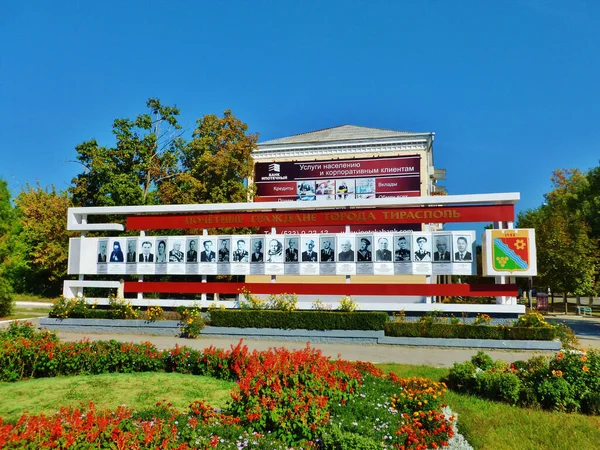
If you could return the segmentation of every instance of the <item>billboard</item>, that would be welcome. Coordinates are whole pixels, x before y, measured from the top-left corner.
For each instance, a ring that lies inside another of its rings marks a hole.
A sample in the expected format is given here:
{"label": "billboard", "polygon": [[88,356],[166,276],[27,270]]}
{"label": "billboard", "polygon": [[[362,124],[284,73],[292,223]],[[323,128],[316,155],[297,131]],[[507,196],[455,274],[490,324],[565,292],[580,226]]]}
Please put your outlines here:
{"label": "billboard", "polygon": [[345,160],[256,163],[254,181],[257,188],[255,201],[312,201],[319,200],[342,201],[348,199],[362,199],[392,197],[412,197],[420,195],[420,156],[406,156],[384,157]]}

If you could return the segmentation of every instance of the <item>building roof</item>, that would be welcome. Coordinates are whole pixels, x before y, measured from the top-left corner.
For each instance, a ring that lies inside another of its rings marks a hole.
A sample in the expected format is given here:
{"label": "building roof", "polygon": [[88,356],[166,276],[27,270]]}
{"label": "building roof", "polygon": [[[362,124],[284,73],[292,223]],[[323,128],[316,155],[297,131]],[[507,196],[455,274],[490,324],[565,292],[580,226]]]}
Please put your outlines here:
{"label": "building roof", "polygon": [[259,146],[268,145],[296,144],[305,143],[331,142],[366,139],[377,139],[384,138],[405,137],[420,133],[415,133],[404,131],[400,131],[349,125],[340,126],[304,133],[282,138],[261,142],[258,144]]}

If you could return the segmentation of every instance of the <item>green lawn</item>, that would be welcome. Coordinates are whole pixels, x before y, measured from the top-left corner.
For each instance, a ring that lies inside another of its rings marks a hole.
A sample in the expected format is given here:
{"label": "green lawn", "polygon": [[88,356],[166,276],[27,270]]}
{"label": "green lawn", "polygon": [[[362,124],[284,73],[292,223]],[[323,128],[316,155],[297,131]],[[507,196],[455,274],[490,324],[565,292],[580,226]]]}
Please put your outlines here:
{"label": "green lawn", "polygon": [[[577,414],[570,414],[522,408],[449,391],[446,395],[447,404],[459,416],[458,423],[459,430],[475,449],[496,450],[529,450],[556,449],[572,450],[596,449],[600,447],[600,417]],[[422,376],[438,381],[447,373],[448,369],[425,366],[415,366],[400,364],[382,364],[378,366],[383,370],[393,372],[403,377]]]}
{"label": "green lawn", "polygon": [[13,300],[16,302],[26,302],[47,303],[51,303],[57,298],[53,297],[44,297],[33,294],[13,294]]}
{"label": "green lawn", "polygon": [[15,421],[26,411],[32,414],[45,413],[53,413],[62,406],[84,408],[92,401],[98,410],[113,409],[124,404],[137,410],[152,408],[158,401],[167,400],[176,408],[183,411],[195,399],[206,400],[211,406],[223,408],[230,397],[230,392],[235,383],[218,380],[213,378],[172,373],[138,373],[136,374],[112,374],[35,379],[13,383],[0,383],[0,416],[6,421]]}

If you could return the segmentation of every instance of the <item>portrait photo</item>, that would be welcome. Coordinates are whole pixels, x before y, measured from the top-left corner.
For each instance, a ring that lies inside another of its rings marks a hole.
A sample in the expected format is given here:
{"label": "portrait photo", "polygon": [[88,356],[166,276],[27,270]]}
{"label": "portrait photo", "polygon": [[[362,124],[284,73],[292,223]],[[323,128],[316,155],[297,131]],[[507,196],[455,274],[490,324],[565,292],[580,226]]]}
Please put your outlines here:
{"label": "portrait photo", "polygon": [[301,258],[302,262],[318,262],[319,258],[318,257],[318,245],[317,236],[306,236],[301,238],[303,253],[302,251]]}
{"label": "portrait photo", "polygon": [[451,262],[451,251],[452,253],[451,244],[451,235],[445,235],[435,234],[431,236],[434,241],[435,251],[434,249],[433,260],[435,262]]}
{"label": "portrait photo", "polygon": [[348,262],[355,261],[355,251],[353,246],[354,236],[339,236],[338,241],[338,257],[337,262]]}
{"label": "portrait photo", "polygon": [[137,261],[136,257],[137,251],[137,239],[133,238],[131,238],[126,240],[127,248],[127,252],[125,258],[127,263],[136,263]]}
{"label": "portrait photo", "polygon": [[235,244],[235,248],[232,254],[231,260],[232,262],[245,263],[249,262],[249,238],[243,238],[238,236],[232,238]]}
{"label": "portrait photo", "polygon": [[183,238],[169,238],[169,245],[170,249],[168,255],[168,263],[183,263],[184,261],[183,243]]}
{"label": "portrait photo", "polygon": [[373,262],[372,251],[373,235],[360,235],[356,237],[356,245],[355,243],[357,249],[356,254],[356,262]]}
{"label": "portrait photo", "polygon": [[98,255],[97,260],[98,263],[106,263],[108,259],[107,254],[108,240],[99,240],[98,243],[98,247],[97,251]]}
{"label": "portrait photo", "polygon": [[118,263],[123,263],[125,259],[124,254],[122,248],[122,243],[123,241],[119,239],[114,239],[116,240],[111,240],[111,251],[109,259],[109,262]]}
{"label": "portrait photo", "polygon": [[298,246],[299,238],[294,236],[292,237],[285,237],[285,263],[295,263],[299,262],[299,253],[298,249],[299,245]]}
{"label": "portrait photo", "polygon": [[380,236],[382,235],[376,237],[377,241],[376,244],[377,248],[376,253],[376,257],[375,261],[380,262],[392,262],[392,254],[390,242],[391,242],[392,238],[391,236]]}
{"label": "portrait photo", "polygon": [[[145,237],[138,240],[138,262],[143,263],[150,263],[154,262],[155,255],[154,254],[154,240],[151,238]],[[163,257],[164,257],[166,245],[163,240]]]}
{"label": "portrait photo", "polygon": [[394,261],[399,262],[407,262],[411,261],[411,235],[395,235],[394,238],[395,244]]}
{"label": "portrait photo", "polygon": [[252,263],[260,263],[264,262],[264,238],[260,237],[253,238],[251,240],[251,252],[252,250],[250,261]]}
{"label": "portrait photo", "polygon": [[432,250],[431,235],[425,235],[413,234],[413,261],[418,262],[432,261]]}
{"label": "portrait photo", "polygon": [[215,250],[216,246],[215,239],[205,237],[201,237],[200,240],[202,247],[200,255],[200,262],[211,263],[216,263],[216,254]]}
{"label": "portrait photo", "polygon": [[267,253],[265,262],[275,262],[279,263],[284,261],[283,254],[283,241],[281,237],[267,237],[266,240],[268,243]]}
{"label": "portrait photo", "polygon": [[187,251],[186,252],[186,262],[189,263],[197,263],[198,261],[198,239],[196,238],[188,238],[186,244]]}
{"label": "portrait photo", "polygon": [[[167,238],[163,238],[159,237],[160,238],[156,238],[156,252],[155,263],[166,263],[168,259],[167,254]],[[143,249],[143,242],[141,246]],[[140,263],[142,260],[140,257]]]}
{"label": "portrait photo", "polygon": [[471,251],[471,247],[470,236],[455,236],[454,248],[455,250],[454,256],[454,260],[458,262],[464,261],[471,262],[473,261],[473,257]]}
{"label": "portrait photo", "polygon": [[231,242],[231,238],[227,237],[219,237],[218,241],[219,245],[218,252],[218,262],[228,263],[230,262]]}
{"label": "portrait photo", "polygon": [[336,240],[335,236],[330,236],[326,235],[320,237],[320,260],[323,264],[323,262],[335,262],[336,260],[335,256]]}

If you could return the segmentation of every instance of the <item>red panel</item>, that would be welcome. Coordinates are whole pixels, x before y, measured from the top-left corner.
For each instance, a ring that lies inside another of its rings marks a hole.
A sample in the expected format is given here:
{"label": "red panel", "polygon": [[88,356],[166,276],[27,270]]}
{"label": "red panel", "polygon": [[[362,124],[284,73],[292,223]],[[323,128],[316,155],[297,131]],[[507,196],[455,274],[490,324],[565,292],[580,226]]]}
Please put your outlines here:
{"label": "red panel", "polygon": [[498,285],[435,284],[330,284],[274,283],[234,283],[216,282],[212,283],[190,282],[125,282],[124,292],[136,293],[140,292],[147,293],[186,293],[190,294],[203,293],[238,294],[244,288],[255,294],[269,294],[286,293],[332,295],[373,295],[375,290],[377,295],[387,296],[398,295],[411,296],[415,295],[426,296],[469,296],[476,297],[499,296],[518,296],[517,286],[512,284]]}
{"label": "red panel", "polygon": [[493,206],[424,207],[416,208],[357,209],[342,209],[323,211],[249,212],[205,214],[171,215],[147,215],[131,216],[127,218],[127,229],[136,230],[194,228],[243,227],[275,227],[351,225],[390,225],[422,223],[474,222],[514,221],[514,205],[498,205]]}

